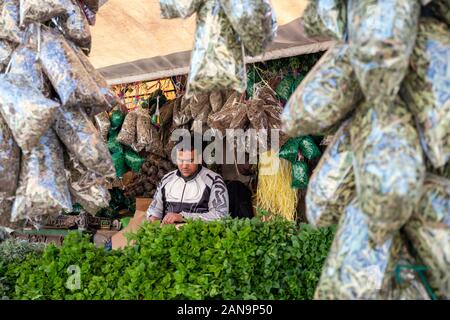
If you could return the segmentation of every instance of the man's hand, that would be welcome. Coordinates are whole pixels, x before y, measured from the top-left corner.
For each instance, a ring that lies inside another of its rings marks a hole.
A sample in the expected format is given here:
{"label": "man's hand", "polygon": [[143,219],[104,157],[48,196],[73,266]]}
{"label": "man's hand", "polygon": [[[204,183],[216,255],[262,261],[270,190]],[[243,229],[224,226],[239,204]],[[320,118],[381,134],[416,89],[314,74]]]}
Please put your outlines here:
{"label": "man's hand", "polygon": [[150,216],[147,218],[148,222],[152,223],[158,221],[162,220],[161,219],[157,217],[153,216]]}
{"label": "man's hand", "polygon": [[174,224],[178,222],[184,222],[184,219],[182,215],[177,213],[175,213],[171,212],[173,213],[168,213],[164,218],[161,224],[163,225],[168,224]]}

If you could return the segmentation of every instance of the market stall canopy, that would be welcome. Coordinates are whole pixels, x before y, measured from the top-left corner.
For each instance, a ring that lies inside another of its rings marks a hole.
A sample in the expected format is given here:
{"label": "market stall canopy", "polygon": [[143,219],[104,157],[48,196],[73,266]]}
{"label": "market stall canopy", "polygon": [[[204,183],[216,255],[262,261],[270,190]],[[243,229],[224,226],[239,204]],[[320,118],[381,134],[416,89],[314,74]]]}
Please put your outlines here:
{"label": "market stall canopy", "polygon": [[[99,11],[96,24],[92,30],[93,36],[93,47],[90,57],[93,64],[106,78],[110,84],[116,84],[150,80],[188,73],[190,57],[193,44],[193,37],[195,29],[195,16],[185,19],[179,19],[165,20],[160,18],[159,0],[109,0]],[[271,0],[279,25],[277,36],[263,56],[248,58],[246,62],[252,62],[275,59],[326,50],[333,42],[326,38],[307,38],[300,24],[300,19],[308,1],[304,0]]]}

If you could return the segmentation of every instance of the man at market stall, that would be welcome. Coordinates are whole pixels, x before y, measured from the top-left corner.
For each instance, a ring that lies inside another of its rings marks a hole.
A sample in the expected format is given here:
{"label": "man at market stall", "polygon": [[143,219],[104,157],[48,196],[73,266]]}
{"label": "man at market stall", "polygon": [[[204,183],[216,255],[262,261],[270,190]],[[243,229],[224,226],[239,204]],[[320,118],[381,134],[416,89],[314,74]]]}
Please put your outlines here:
{"label": "man at market stall", "polygon": [[153,200],[147,212],[147,219],[152,222],[157,221],[162,221],[161,224],[177,224],[185,222],[188,219],[198,219],[206,222],[224,218],[229,214],[229,201],[227,188],[222,177],[216,173],[199,164],[197,160],[202,151],[194,147],[193,138],[189,146],[184,144],[178,148],[176,152],[177,170],[170,172],[164,176],[159,184]]}

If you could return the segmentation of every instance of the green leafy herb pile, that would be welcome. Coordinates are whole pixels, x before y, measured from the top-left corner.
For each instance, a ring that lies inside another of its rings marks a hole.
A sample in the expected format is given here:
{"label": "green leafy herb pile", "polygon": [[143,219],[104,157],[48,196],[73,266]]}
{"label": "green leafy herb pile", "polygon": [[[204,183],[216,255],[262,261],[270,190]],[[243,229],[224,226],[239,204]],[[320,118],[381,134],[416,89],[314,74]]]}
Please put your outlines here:
{"label": "green leafy herb pile", "polygon": [[[317,283],[334,234],[334,228],[314,229],[306,225],[297,226],[293,223],[279,219],[267,222],[255,218],[245,220],[229,219],[206,224],[194,220],[178,230],[171,225],[160,229],[159,225],[145,223],[136,234],[129,236],[135,243],[122,250],[107,251],[92,244],[87,236],[71,233],[60,248],[49,244],[41,256],[33,255],[18,263],[9,263],[3,273],[11,287],[8,294],[11,299],[312,299]],[[66,284],[72,275],[67,269],[71,266],[76,266],[80,272],[79,289],[70,290]]]}

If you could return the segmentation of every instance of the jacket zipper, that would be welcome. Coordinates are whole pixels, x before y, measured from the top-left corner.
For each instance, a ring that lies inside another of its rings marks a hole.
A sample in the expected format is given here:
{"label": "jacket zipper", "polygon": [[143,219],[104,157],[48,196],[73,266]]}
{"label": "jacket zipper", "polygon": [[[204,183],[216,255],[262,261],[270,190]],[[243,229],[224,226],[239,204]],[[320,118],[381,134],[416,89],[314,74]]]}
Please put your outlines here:
{"label": "jacket zipper", "polygon": [[181,212],[181,208],[183,203],[185,188],[187,183],[185,181],[183,189],[182,196],[179,207],[178,212],[179,210],[179,214]]}

